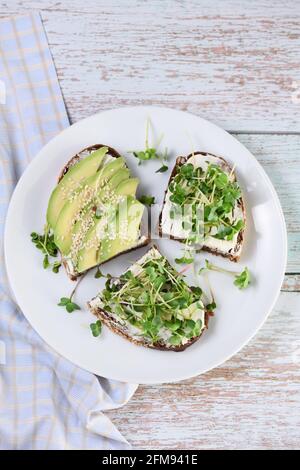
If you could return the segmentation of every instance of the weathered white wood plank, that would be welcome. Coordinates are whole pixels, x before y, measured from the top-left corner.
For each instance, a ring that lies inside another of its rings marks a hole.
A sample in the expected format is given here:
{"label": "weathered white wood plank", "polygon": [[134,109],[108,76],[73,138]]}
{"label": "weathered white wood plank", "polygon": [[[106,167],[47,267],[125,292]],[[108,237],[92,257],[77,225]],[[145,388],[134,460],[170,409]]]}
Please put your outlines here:
{"label": "weathered white wood plank", "polygon": [[300,292],[300,274],[286,274],[285,277],[282,287],[281,291],[292,292]]}
{"label": "weathered white wood plank", "polygon": [[6,1],[0,0],[0,15],[21,13],[35,8],[41,11],[62,88],[72,122],[96,112],[113,107],[137,104],[157,104],[191,111],[209,119],[230,130],[277,130],[300,131],[300,4],[299,0],[276,1],[237,1],[233,0],[208,2],[203,0],[185,1],[133,0],[129,1],[81,0]]}
{"label": "weathered white wood plank", "polygon": [[286,221],[288,236],[288,260],[286,272],[291,273],[300,273],[300,189],[299,185],[300,179],[300,135],[267,135],[237,134],[236,137],[249,149],[262,165],[270,178],[280,198]]}
{"label": "weathered white wood plank", "polygon": [[300,447],[300,366],[300,294],[282,293],[274,311],[258,334],[243,351],[222,366],[208,373],[194,379],[175,384],[152,386],[141,386],[133,398],[126,407],[108,414],[114,422],[135,447],[150,449],[173,449],[177,448],[196,449],[238,449],[242,448],[271,449],[294,449]]}

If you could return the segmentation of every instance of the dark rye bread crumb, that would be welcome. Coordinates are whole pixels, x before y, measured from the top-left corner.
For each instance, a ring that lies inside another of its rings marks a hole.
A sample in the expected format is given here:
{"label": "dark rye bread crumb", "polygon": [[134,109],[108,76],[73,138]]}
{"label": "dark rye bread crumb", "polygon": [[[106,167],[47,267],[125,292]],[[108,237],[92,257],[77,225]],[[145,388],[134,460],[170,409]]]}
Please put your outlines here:
{"label": "dark rye bread crumb", "polygon": [[[195,155],[202,155],[203,157],[210,156],[217,158],[223,162],[221,168],[228,173],[232,172],[232,167],[228,164],[224,158],[215,155],[207,152],[203,152],[197,151],[185,157],[181,156],[176,159],[175,165],[171,173],[166,190],[165,189],[163,204],[162,209],[159,216],[158,231],[160,237],[164,236],[161,225],[162,221],[162,215],[168,189],[172,179],[178,172],[181,166],[187,162],[189,158]],[[231,252],[225,253],[217,249],[210,248],[203,245],[200,251],[202,250],[228,259],[234,262],[238,262],[240,258],[240,254],[236,254],[239,250],[243,243],[244,239],[245,228],[239,232],[236,246],[235,247],[233,253]],[[242,198],[241,198],[238,205],[242,209],[244,221],[246,222],[246,215],[244,203]],[[180,238],[175,237],[170,234],[170,239],[175,240],[182,242],[185,242],[185,240]],[[236,181],[235,173],[233,173],[235,178]]]}
{"label": "dark rye bread crumb", "polygon": [[[64,175],[68,172],[71,167],[81,160],[86,157],[93,152],[103,147],[107,147],[108,149],[107,155],[117,158],[121,156],[115,149],[107,145],[101,144],[95,144],[85,148],[71,158],[66,164],[59,175],[58,179],[58,183],[60,182]],[[82,273],[75,274],[71,272],[68,265],[66,260],[62,256],[61,258],[62,265],[63,265],[70,280],[75,281],[86,272]],[[148,244],[150,240],[150,234],[148,229],[148,232],[145,241],[141,244],[114,256],[106,261],[105,263],[123,254],[128,253]]]}

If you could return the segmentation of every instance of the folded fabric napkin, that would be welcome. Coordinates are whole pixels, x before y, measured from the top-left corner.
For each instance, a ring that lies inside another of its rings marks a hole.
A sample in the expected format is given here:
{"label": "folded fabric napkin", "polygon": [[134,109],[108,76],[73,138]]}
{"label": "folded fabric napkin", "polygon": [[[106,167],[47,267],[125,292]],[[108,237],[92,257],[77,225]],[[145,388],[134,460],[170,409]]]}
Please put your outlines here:
{"label": "folded fabric napkin", "polygon": [[14,185],[28,163],[46,142],[69,124],[55,70],[39,14],[34,13],[26,16],[5,19],[0,21],[0,241],[1,245],[0,276],[0,449],[126,449],[130,446],[102,411],[120,407],[130,399],[137,386],[99,378],[77,367],[57,354],[36,334],[11,298],[5,274],[3,251],[3,236],[5,216]]}

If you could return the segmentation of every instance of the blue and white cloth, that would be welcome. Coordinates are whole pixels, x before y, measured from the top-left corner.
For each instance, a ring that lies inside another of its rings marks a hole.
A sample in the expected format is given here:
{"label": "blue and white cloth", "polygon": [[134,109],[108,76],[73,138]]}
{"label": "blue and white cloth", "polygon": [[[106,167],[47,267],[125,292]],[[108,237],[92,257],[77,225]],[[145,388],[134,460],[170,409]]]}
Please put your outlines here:
{"label": "blue and white cloth", "polygon": [[10,296],[4,267],[3,246],[3,235],[5,218],[10,198],[16,182],[30,161],[44,144],[69,124],[61,92],[45,34],[39,14],[35,13],[25,16],[0,20],[0,241],[1,245],[0,274],[0,449],[126,449],[131,447],[102,411],[120,407],[126,403],[135,391],[137,386],[99,378],[77,367],[60,356],[47,346],[31,327]]}

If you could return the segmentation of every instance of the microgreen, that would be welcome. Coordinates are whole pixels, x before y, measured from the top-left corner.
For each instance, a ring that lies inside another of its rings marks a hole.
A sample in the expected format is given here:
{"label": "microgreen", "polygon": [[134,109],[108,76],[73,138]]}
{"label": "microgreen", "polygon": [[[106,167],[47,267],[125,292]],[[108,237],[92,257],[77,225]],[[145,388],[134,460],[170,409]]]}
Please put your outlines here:
{"label": "microgreen", "polygon": [[236,285],[239,289],[243,289],[247,288],[251,281],[251,276],[249,271],[247,267],[245,267],[243,271],[239,273],[222,268],[213,264],[206,259],[205,262],[205,266],[199,269],[198,273],[200,274],[204,272],[205,271],[214,271],[223,273],[228,274],[234,277],[234,285]]}
{"label": "microgreen", "polygon": [[176,264],[186,264],[188,265],[194,263],[195,257],[195,251],[193,247],[194,246],[190,246],[190,241],[188,238],[185,242],[183,256],[179,258],[175,258],[175,260],[174,260]]}
{"label": "microgreen", "polygon": [[56,245],[54,241],[54,234],[50,234],[50,228],[47,224],[44,229],[44,233],[41,235],[35,232],[31,232],[31,240],[34,245],[44,254],[43,260],[43,264],[44,270],[51,266],[53,272],[57,273],[60,267],[61,263],[57,262],[51,263],[50,259],[58,256],[58,250]]}
{"label": "microgreen", "polygon": [[234,284],[240,289],[248,288],[247,287],[250,282],[250,273],[247,267],[245,267],[245,268],[240,274],[235,276],[235,279]]}
{"label": "microgreen", "polygon": [[121,319],[127,321],[141,330],[142,334],[154,343],[161,340],[160,331],[162,327],[167,333],[168,343],[174,345],[180,345],[184,339],[199,335],[202,327],[200,321],[191,322],[190,313],[182,313],[187,309],[204,309],[201,301],[202,291],[199,287],[190,288],[185,282],[182,277],[168,262],[164,257],[145,260],[137,274],[129,270],[118,278],[108,279],[105,288],[101,294],[104,310],[115,312]]}
{"label": "microgreen", "polygon": [[168,171],[168,166],[164,164],[155,172],[158,173],[163,173],[167,171]]}
{"label": "microgreen", "polygon": [[170,343],[175,346],[180,345],[180,344],[182,340],[182,338],[178,335],[173,335],[169,340]]}
{"label": "microgreen", "polygon": [[149,206],[153,205],[155,202],[155,197],[147,195],[142,195],[139,199],[141,203]]}
{"label": "microgreen", "polygon": [[219,226],[217,234],[213,235],[217,238],[220,239],[232,240],[235,234],[237,233],[243,228],[244,224],[243,220],[238,220],[234,225],[230,226],[222,224]]}
{"label": "microgreen", "polygon": [[205,170],[190,163],[186,163],[177,168],[177,172],[170,182],[169,189],[170,193],[169,198],[171,203],[170,214],[170,219],[183,218],[187,207],[189,208],[188,220],[183,220],[184,228],[188,235],[187,236],[193,244],[202,243],[209,236],[222,240],[233,240],[244,227],[244,222],[236,212],[236,208],[239,207],[241,195],[240,189],[232,174],[228,175],[218,165],[208,164]]}
{"label": "microgreen", "polygon": [[209,312],[211,312],[217,308],[217,306],[215,302],[214,301],[210,303],[205,306],[206,310]]}
{"label": "microgreen", "polygon": [[202,294],[202,289],[198,286],[191,286],[191,289],[195,296],[198,296],[200,298]]}
{"label": "microgreen", "polygon": [[175,262],[178,264],[192,264],[194,260],[194,258],[189,258],[184,256],[180,258],[175,258]]}
{"label": "microgreen", "polygon": [[155,148],[148,148],[144,151],[136,151],[132,152],[135,157],[140,160],[139,165],[141,164],[141,160],[142,161],[154,159],[160,158],[158,156]]}
{"label": "microgreen", "polygon": [[101,334],[102,328],[102,324],[100,320],[98,320],[94,323],[91,323],[90,326],[91,331],[93,336],[96,337],[97,337]]}
{"label": "microgreen", "polygon": [[49,259],[48,255],[45,255],[43,259],[43,265],[44,269],[47,269],[49,267],[50,263],[49,264]]}
{"label": "microgreen", "polygon": [[[154,147],[149,146],[149,135],[150,119],[147,119],[146,126],[145,146],[145,150],[137,151],[131,151],[134,157],[138,159],[138,164],[141,165],[143,161],[153,160],[157,160],[161,161],[162,165],[155,173],[162,173],[168,170],[168,166],[166,165],[167,157],[167,150],[166,148],[164,154],[162,154]],[[162,135],[157,145],[158,148],[163,137]]]}
{"label": "microgreen", "polygon": [[55,262],[54,262],[52,266],[52,270],[54,273],[58,273],[59,271],[60,266],[61,268],[61,262],[57,261]]}
{"label": "microgreen", "polygon": [[80,308],[76,303],[72,302],[71,296],[70,298],[64,297],[63,296],[58,304],[58,306],[66,307],[64,308],[68,311],[67,312],[71,313],[75,310],[80,310]]}
{"label": "microgreen", "polygon": [[101,278],[106,276],[100,271],[99,267],[98,266],[96,272],[94,276],[96,279]]}
{"label": "microgreen", "polygon": [[79,310],[81,309],[79,305],[74,302],[73,303],[73,298],[77,289],[79,285],[85,277],[87,273],[84,273],[79,279],[76,284],[69,297],[64,297],[60,298],[60,303],[59,301],[58,306],[64,307],[68,313],[72,313],[75,310]]}

